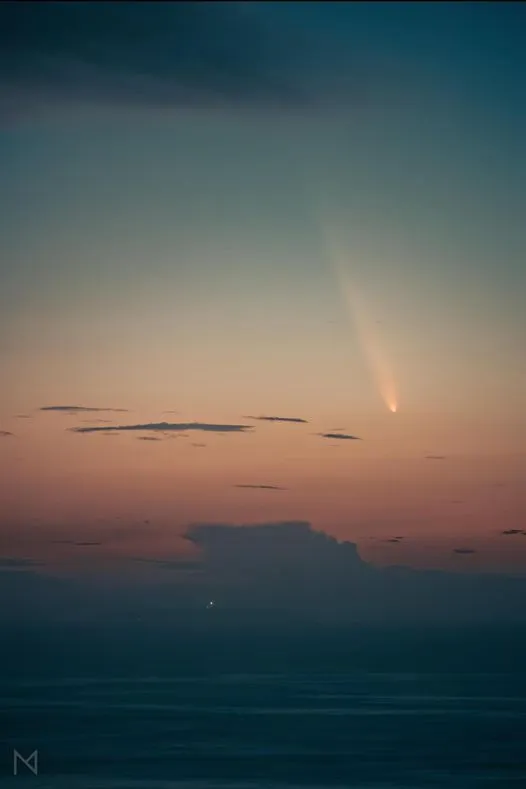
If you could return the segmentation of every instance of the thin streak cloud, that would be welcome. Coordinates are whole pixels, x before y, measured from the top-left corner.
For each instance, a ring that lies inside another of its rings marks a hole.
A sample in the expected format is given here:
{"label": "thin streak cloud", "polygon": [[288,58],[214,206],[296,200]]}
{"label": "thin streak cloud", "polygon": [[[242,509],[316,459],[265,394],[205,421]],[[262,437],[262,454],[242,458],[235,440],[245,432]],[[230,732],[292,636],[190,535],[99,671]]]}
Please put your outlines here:
{"label": "thin streak cloud", "polygon": [[244,425],[228,424],[188,423],[163,423],[151,423],[126,425],[106,427],[83,427],[69,428],[70,432],[82,433],[107,432],[148,431],[173,432],[198,431],[222,433],[229,433],[246,432],[254,429],[250,426]]}
{"label": "thin streak cloud", "polygon": [[276,422],[289,423],[294,423],[307,424],[309,421],[302,418],[294,417],[270,416],[245,416],[244,418],[253,420],[262,421]]}
{"label": "thin streak cloud", "polygon": [[286,488],[279,486],[274,485],[256,484],[238,484],[233,487],[247,489],[271,490],[286,490]]}
{"label": "thin streak cloud", "polygon": [[324,438],[338,440],[363,440],[360,438],[349,434],[337,433],[320,433],[319,436]]}
{"label": "thin streak cloud", "polygon": [[41,407],[39,410],[45,412],[58,412],[77,413],[92,412],[127,412],[129,409],[119,408],[89,407],[74,405],[56,405],[52,406]]}

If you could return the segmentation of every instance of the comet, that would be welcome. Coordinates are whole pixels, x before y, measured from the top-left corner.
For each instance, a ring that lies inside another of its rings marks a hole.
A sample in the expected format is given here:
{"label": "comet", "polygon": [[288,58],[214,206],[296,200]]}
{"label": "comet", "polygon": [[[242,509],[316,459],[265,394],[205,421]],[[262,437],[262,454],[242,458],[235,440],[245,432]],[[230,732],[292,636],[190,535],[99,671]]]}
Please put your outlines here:
{"label": "comet", "polygon": [[390,412],[396,413],[398,409],[398,394],[393,371],[386,356],[376,324],[371,318],[371,312],[362,293],[351,279],[347,267],[348,256],[342,248],[336,241],[333,234],[329,234],[327,226],[322,226],[326,243],[330,264],[335,276],[339,289],[347,308],[348,315],[352,322],[357,333],[364,356],[378,391],[384,403]]}

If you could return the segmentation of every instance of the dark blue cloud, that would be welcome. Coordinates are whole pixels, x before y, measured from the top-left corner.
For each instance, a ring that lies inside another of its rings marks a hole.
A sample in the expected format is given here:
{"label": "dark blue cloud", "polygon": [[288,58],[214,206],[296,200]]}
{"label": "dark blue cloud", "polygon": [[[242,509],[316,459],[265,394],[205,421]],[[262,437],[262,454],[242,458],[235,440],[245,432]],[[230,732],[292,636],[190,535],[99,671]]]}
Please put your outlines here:
{"label": "dark blue cloud", "polygon": [[[339,541],[323,532],[314,531],[308,522],[297,521],[235,526],[230,524],[196,524],[187,531],[186,538],[200,550],[205,567],[203,599],[217,599],[219,608],[233,612],[262,610],[288,612],[295,617],[342,619],[400,621],[416,618],[425,621],[470,621],[511,617],[526,620],[521,598],[526,590],[526,577],[464,574],[396,567],[381,568],[364,561],[354,543]],[[476,552],[470,548],[456,548],[453,552],[468,555]]]}

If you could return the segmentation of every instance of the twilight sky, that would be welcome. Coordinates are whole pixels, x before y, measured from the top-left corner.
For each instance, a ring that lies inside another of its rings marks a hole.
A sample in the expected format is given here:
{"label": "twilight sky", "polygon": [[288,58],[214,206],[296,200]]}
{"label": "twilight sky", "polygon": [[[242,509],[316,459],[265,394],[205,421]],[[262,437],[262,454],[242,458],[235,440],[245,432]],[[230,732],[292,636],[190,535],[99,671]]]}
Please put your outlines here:
{"label": "twilight sky", "polygon": [[284,3],[110,4],[2,3],[0,13],[0,346],[3,383],[0,404],[0,550],[6,574],[41,563],[53,574],[117,567],[124,576],[146,559],[154,564],[196,552],[182,536],[191,524],[268,524],[301,521],[342,541],[356,542],[361,558],[376,565],[524,573],[526,569],[526,356],[524,189],[526,181],[526,12],[522,3]]}

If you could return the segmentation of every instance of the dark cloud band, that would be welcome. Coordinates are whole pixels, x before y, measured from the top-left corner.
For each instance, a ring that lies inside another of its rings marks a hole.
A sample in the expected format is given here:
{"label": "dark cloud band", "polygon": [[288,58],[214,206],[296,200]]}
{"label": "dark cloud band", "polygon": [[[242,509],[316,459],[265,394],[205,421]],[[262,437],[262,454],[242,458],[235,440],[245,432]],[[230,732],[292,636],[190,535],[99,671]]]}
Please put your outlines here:
{"label": "dark cloud band", "polygon": [[96,426],[70,428],[71,432],[81,433],[106,432],[110,431],[117,432],[139,431],[166,432],[178,432],[197,431],[223,433],[237,433],[253,430],[252,426],[231,424],[185,423],[171,423],[163,422],[161,423],[154,423],[136,424],[105,427],[94,427]]}

